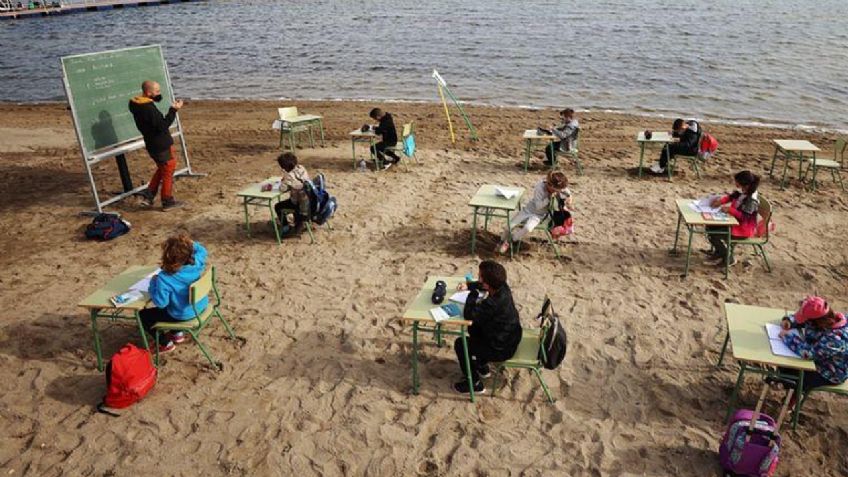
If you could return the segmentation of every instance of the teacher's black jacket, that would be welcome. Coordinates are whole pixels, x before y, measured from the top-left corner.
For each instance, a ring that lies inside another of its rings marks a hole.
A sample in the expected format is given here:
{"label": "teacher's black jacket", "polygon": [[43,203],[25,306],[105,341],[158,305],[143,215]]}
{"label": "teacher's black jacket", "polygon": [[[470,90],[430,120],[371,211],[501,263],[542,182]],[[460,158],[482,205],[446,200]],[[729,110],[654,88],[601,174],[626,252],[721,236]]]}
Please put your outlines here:
{"label": "teacher's black jacket", "polygon": [[469,336],[475,342],[475,346],[483,345],[489,347],[493,353],[492,360],[497,361],[509,359],[513,356],[521,340],[522,332],[518,313],[513,301],[510,288],[505,284],[498,290],[478,303],[478,298],[481,291],[479,281],[469,284],[470,292],[464,307],[464,318],[473,323],[469,328]]}
{"label": "teacher's black jacket", "polygon": [[169,130],[176,117],[177,110],[170,108],[167,115],[163,115],[156,106],[152,99],[142,96],[138,96],[129,101],[129,109],[133,116],[137,127],[143,136],[146,148],[151,157],[158,162],[166,162],[170,159],[164,152],[169,150],[174,142]]}
{"label": "teacher's black jacket", "polygon": [[382,142],[388,146],[393,146],[397,144],[398,138],[396,128],[394,124],[393,119],[390,113],[385,113],[383,117],[381,118],[378,127],[373,131],[377,134],[382,136]]}

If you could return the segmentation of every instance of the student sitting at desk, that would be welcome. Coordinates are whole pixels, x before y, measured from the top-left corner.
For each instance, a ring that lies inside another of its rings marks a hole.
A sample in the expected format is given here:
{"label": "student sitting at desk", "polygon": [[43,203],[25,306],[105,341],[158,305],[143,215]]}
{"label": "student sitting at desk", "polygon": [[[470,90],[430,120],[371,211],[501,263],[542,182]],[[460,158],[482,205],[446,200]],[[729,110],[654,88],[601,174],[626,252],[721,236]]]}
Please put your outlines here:
{"label": "student sitting at desk", "polygon": [[[785,317],[782,321],[781,337],[786,345],[803,359],[814,360],[816,372],[805,372],[802,387],[802,394],[815,387],[831,385],[838,385],[848,380],[848,321],[843,314],[834,312],[823,298],[818,296],[811,296],[804,300],[796,314]],[[801,334],[790,332],[794,328],[800,328]],[[791,370],[782,370],[788,374]]]}
{"label": "student sitting at desk", "polygon": [[[734,217],[740,223],[731,228],[731,238],[738,240],[753,237],[757,230],[757,217],[759,208],[758,189],[760,177],[747,170],[736,173],[734,179],[737,191],[714,199],[711,205],[715,207],[720,207],[722,211]],[[712,246],[712,250],[707,261],[714,261],[716,265],[724,266],[728,247],[725,227],[719,226],[707,226],[708,238]],[[731,266],[736,263],[734,258]]]}
{"label": "student sitting at desk", "polygon": [[551,125],[551,134],[557,137],[558,140],[545,149],[546,158],[545,165],[552,165],[554,150],[564,152],[568,152],[574,147],[574,143],[576,139],[579,128],[579,124],[577,120],[574,116],[574,110],[570,108],[566,108],[560,112],[562,122],[559,126]]}
{"label": "student sitting at desk", "polygon": [[292,231],[287,215],[285,211],[289,210],[293,211],[294,227],[294,232],[297,233],[302,229],[304,221],[309,215],[309,200],[304,189],[304,182],[310,180],[310,176],[304,166],[298,164],[297,157],[292,152],[287,152],[280,155],[277,160],[279,165],[283,170],[284,174],[281,180],[281,192],[289,191],[289,199],[275,204],[275,211],[281,222],[282,227],[281,233],[286,234]]}
{"label": "student sitting at desk", "polygon": [[[195,319],[195,310],[190,302],[189,289],[192,283],[198,280],[205,270],[207,251],[200,243],[192,241],[188,234],[182,233],[166,240],[162,246],[161,272],[151,278],[149,289],[150,299],[155,307],[142,310],[140,316],[144,330],[153,336],[152,327],[158,322],[177,322]],[[173,350],[176,344],[182,343],[186,338],[182,332],[160,334],[158,346],[161,353]],[[208,298],[204,297],[196,306],[198,313],[202,313],[208,305]]]}
{"label": "student sitting at desk", "polygon": [[[458,290],[470,290],[463,311],[464,319],[473,322],[469,328],[467,341],[474,392],[482,394],[486,391],[481,379],[490,376],[488,363],[508,360],[515,354],[522,336],[522,331],[519,318],[507,280],[506,270],[501,264],[490,260],[485,260],[480,263],[478,271],[478,281],[460,284]],[[463,348],[461,339],[457,339],[454,346],[462,374],[465,378],[453,385],[454,390],[460,393],[469,393],[469,386],[465,368]]]}
{"label": "student sitting at desk", "polygon": [[501,241],[497,247],[496,252],[503,254],[507,252],[510,246],[509,239],[511,230],[523,226],[518,230],[512,231],[511,236],[513,241],[521,240],[524,236],[533,231],[538,224],[549,214],[551,198],[555,196],[563,200],[565,208],[570,210],[572,205],[571,191],[567,188],[568,180],[564,173],[560,171],[549,171],[545,179],[541,180],[534,186],[532,198],[510,221],[502,235]]}
{"label": "student sitting at desk", "polygon": [[665,174],[670,159],[676,155],[688,155],[692,156],[697,155],[699,146],[700,130],[700,126],[698,122],[694,120],[685,121],[678,117],[673,124],[672,137],[680,139],[677,142],[666,144],[662,150],[658,162],[651,166],[650,171],[655,174]]}
{"label": "student sitting at desk", "polygon": [[[380,123],[374,129],[374,133],[381,136],[381,141],[372,146],[371,153],[378,157],[384,164],[384,168],[387,169],[392,165],[400,161],[400,157],[395,154],[392,150],[386,150],[387,147],[396,147],[398,140],[397,131],[391,114],[383,111],[379,108],[375,108],[370,111],[369,116]],[[386,160],[386,155],[391,156],[391,161]]]}

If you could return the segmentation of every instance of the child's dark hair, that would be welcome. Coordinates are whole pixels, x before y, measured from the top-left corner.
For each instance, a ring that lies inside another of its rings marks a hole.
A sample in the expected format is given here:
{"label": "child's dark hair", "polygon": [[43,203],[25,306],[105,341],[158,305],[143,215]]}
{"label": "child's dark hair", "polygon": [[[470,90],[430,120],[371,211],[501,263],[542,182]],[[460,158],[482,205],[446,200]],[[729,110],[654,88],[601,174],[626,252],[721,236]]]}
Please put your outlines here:
{"label": "child's dark hair", "polygon": [[750,195],[757,191],[760,181],[760,177],[748,170],[744,170],[739,172],[734,175],[734,180],[741,186],[745,189],[744,191],[746,195]]}
{"label": "child's dark hair", "polygon": [[827,314],[822,317],[809,321],[812,325],[821,330],[829,330],[841,320],[831,308]]}
{"label": "child's dark hair", "polygon": [[492,260],[484,260],[479,265],[479,273],[480,279],[492,288],[496,290],[501,288],[506,284],[507,276],[505,268],[500,264]]}
{"label": "child's dark hair", "polygon": [[277,159],[277,161],[280,167],[287,172],[291,172],[298,164],[297,157],[292,152],[287,152],[280,155]]}
{"label": "child's dark hair", "polygon": [[574,110],[571,108],[566,108],[560,111],[561,116],[562,115],[572,115],[574,114]]}
{"label": "child's dark hair", "polygon": [[677,118],[673,123],[673,130],[677,130],[681,128],[683,126],[684,122],[685,121],[681,118]]}
{"label": "child's dark hair", "polygon": [[369,117],[376,120],[380,118],[383,114],[383,111],[379,108],[374,108],[369,112]]}

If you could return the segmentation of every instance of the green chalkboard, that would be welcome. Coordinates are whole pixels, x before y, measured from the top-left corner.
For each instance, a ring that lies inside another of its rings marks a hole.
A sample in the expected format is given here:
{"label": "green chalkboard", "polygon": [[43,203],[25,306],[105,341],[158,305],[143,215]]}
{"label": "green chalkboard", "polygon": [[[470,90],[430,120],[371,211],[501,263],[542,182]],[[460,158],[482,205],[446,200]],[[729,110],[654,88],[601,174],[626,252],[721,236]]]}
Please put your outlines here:
{"label": "green chalkboard", "polygon": [[157,105],[165,115],[173,99],[166,67],[160,46],[156,45],[65,57],[61,59],[67,96],[73,112],[86,155],[107,148],[141,137],[128,108],[128,101],[141,93],[141,83],[146,80],[159,82],[164,100]]}

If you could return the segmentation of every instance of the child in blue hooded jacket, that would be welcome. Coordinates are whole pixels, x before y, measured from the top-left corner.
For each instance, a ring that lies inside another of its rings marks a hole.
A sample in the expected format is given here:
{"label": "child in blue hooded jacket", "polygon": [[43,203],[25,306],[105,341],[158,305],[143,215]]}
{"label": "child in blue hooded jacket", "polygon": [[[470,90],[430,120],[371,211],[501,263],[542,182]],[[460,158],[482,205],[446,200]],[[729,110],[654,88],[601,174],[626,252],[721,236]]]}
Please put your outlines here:
{"label": "child in blue hooded jacket", "polygon": [[[149,334],[153,335],[152,326],[159,322],[177,322],[195,319],[195,310],[190,301],[189,290],[190,286],[201,277],[206,268],[207,250],[199,243],[194,241],[185,233],[167,239],[162,246],[163,250],[161,268],[161,272],[154,276],[150,282],[149,291],[150,298],[155,307],[142,310],[140,314],[143,327]],[[161,353],[174,350],[176,343],[182,343],[186,338],[182,332],[160,334],[158,346]],[[198,314],[203,312],[208,305],[208,298],[204,297],[196,306]]]}

